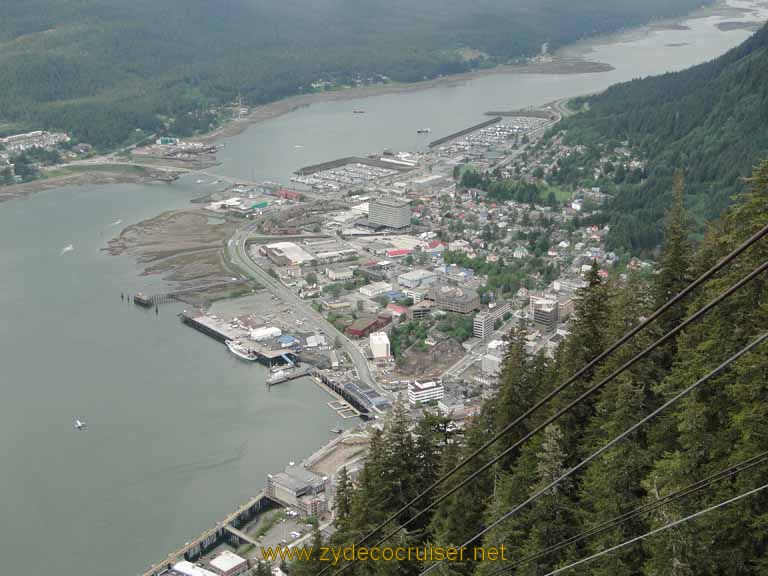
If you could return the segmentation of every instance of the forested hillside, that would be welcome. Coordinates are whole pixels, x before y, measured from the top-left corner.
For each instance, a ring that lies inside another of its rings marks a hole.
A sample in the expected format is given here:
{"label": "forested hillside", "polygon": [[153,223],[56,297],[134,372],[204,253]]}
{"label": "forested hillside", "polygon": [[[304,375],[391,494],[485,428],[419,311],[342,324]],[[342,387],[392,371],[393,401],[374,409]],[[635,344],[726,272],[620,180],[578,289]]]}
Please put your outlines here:
{"label": "forested hillside", "polygon": [[700,219],[710,220],[718,216],[742,185],[741,179],[749,175],[757,160],[768,155],[768,27],[764,27],[741,45],[713,61],[682,71],[616,85],[599,95],[575,101],[575,106],[588,106],[588,111],[569,118],[561,126],[568,131],[568,142],[588,144],[610,141],[618,142],[626,140],[648,160],[647,182],[623,187],[608,209],[614,246],[637,251],[655,247],[661,236],[660,217],[669,202],[669,191],[673,173],[678,168],[685,170],[688,195],[686,201]]}
{"label": "forested hillside", "polygon": [[[699,246],[690,246],[680,183],[666,221],[666,241],[659,263],[659,273],[646,278],[600,281],[595,268],[578,300],[577,315],[553,359],[526,354],[524,331],[511,333],[497,393],[463,431],[454,430],[441,415],[431,415],[412,425],[405,410],[396,408],[382,432],[374,431],[367,463],[353,486],[343,474],[336,488],[337,531],[330,544],[344,545],[356,542],[464,458],[476,456],[436,490],[401,514],[395,522],[365,542],[372,547],[382,539],[390,546],[506,546],[508,560],[443,562],[432,574],[464,576],[506,574],[540,576],[760,487],[768,476],[768,344],[765,340],[709,379],[703,377],[768,331],[768,278],[764,267],[768,257],[768,236],[762,238],[616,352],[587,372],[477,456],[473,452],[520,416],[687,285],[768,224],[768,165],[766,161],[755,173],[750,188],[708,232]],[[768,489],[562,573],[617,576],[760,575],[768,571]],[[762,271],[699,318],[574,406],[568,404],[762,265]],[[346,568],[344,575],[417,575],[431,565],[414,559],[402,562],[359,561]],[[292,564],[290,576],[315,576],[328,565],[316,560]],[[583,466],[581,462],[658,409],[658,414]],[[516,507],[518,511],[473,542],[470,538]],[[469,476],[477,476],[457,492],[452,489]],[[676,400],[676,396],[701,379],[699,385]],[[418,512],[434,502],[435,507],[422,516]],[[513,445],[530,433],[530,438],[513,449]],[[496,462],[482,471],[483,465],[500,456]],[[543,426],[563,408],[564,414]]]}
{"label": "forested hillside", "polygon": [[311,83],[321,78],[343,85],[356,77],[387,76],[395,80],[412,81],[535,54],[545,41],[552,48],[579,38],[668,15],[687,12],[701,4],[701,0],[646,0],[588,0],[576,3],[563,0],[481,0],[475,3],[456,0],[311,0],[224,0],[216,2],[197,0],[2,0],[0,10],[0,125],[14,123],[26,127],[62,129],[99,146],[111,146],[123,141],[133,128],[157,130],[166,116],[179,118],[181,132],[206,126],[208,118],[198,112],[211,104],[230,102],[240,93],[247,103],[263,103],[308,90]]}

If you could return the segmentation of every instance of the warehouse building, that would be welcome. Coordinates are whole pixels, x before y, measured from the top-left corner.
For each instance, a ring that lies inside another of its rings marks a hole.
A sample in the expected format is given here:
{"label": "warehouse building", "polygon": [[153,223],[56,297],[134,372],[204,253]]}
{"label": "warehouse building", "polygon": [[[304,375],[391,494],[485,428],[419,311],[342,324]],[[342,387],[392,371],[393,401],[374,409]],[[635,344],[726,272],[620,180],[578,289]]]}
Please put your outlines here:
{"label": "warehouse building", "polygon": [[335,281],[342,281],[351,280],[353,277],[353,271],[349,268],[326,268],[326,274],[330,280]]}
{"label": "warehouse building", "polygon": [[297,266],[314,265],[316,262],[314,256],[292,242],[280,242],[269,244],[261,247],[260,252],[278,266]]}
{"label": "warehouse building", "polygon": [[402,274],[398,276],[398,284],[406,288],[413,289],[429,286],[437,279],[437,275],[435,272],[418,269]]}
{"label": "warehouse building", "polygon": [[386,282],[375,282],[370,284],[363,286],[359,288],[359,292],[364,296],[368,298],[373,298],[381,295],[392,290],[392,285]]}
{"label": "warehouse building", "polygon": [[185,560],[174,564],[171,570],[171,576],[217,576],[217,574],[205,569]]}
{"label": "warehouse building", "polygon": [[271,499],[288,507],[293,507],[306,516],[318,516],[327,511],[327,503],[325,494],[328,486],[328,478],[320,476],[302,467],[291,463],[280,473],[267,475],[266,495]]}
{"label": "warehouse building", "polygon": [[229,550],[225,550],[209,562],[209,564],[213,571],[220,576],[238,576],[244,573],[248,570],[248,561]]}

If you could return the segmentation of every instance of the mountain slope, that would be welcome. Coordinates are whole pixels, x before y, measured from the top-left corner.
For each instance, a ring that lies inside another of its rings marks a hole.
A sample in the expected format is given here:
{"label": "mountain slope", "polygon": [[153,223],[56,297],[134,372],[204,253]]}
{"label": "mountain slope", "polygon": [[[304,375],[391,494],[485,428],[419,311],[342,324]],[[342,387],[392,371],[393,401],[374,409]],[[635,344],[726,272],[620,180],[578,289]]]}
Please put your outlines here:
{"label": "mountain slope", "polygon": [[[656,240],[660,240],[659,217],[668,204],[673,172],[679,167],[685,171],[688,203],[700,218],[710,220],[720,214],[734,193],[742,187],[741,179],[749,175],[755,162],[768,155],[768,27],[764,27],[741,45],[715,60],[682,71],[616,85],[599,95],[580,100],[590,109],[569,119],[562,126],[569,131],[569,140],[587,143],[610,140],[620,141],[627,140],[648,160],[647,181],[639,186],[624,186],[608,210],[617,234],[625,234],[627,230],[651,226],[657,230]],[[633,238],[624,238],[621,243],[630,248],[649,248],[633,245]]]}
{"label": "mountain slope", "polygon": [[469,3],[458,0],[354,0],[223,0],[219,2],[196,0],[5,0],[0,3],[0,123],[14,122],[30,127],[62,128],[97,144],[110,145],[122,140],[133,126],[155,131],[160,124],[158,115],[175,117],[208,104],[231,101],[240,93],[250,104],[270,101],[308,89],[310,83],[320,78],[333,79],[339,84],[349,83],[356,74],[365,78],[380,73],[402,82],[467,70],[481,62],[464,60],[456,49],[470,48],[483,52],[491,64],[537,53],[546,41],[552,48],[591,34],[613,30],[661,16],[684,13],[698,6],[702,0],[648,0],[640,4],[632,0],[586,0],[575,5],[565,0],[481,0]]}

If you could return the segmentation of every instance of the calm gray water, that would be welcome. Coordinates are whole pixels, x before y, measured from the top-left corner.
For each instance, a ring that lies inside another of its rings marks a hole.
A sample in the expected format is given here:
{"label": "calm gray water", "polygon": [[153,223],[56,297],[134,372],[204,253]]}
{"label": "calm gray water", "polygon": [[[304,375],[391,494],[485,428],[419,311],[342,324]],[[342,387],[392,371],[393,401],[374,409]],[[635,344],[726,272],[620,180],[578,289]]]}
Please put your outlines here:
{"label": "calm gray water", "polygon": [[[0,351],[2,390],[0,412],[0,573],[119,576],[135,574],[208,526],[260,489],[266,473],[309,454],[327,437],[336,420],[322,391],[300,380],[266,391],[260,370],[238,362],[217,343],[179,324],[170,305],[157,316],[120,301],[120,292],[150,288],[157,280],[138,277],[131,259],[110,257],[99,250],[118,228],[109,225],[121,218],[124,225],[185,204],[202,189],[186,180],[174,185],[71,187],[0,205]],[[616,67],[612,73],[556,76],[503,74],[418,92],[312,106],[256,126],[227,142],[219,171],[235,176],[286,180],[296,167],[345,155],[378,151],[385,147],[414,150],[428,139],[415,135],[416,127],[431,126],[434,138],[480,120],[484,111],[494,108],[515,108],[598,90],[614,82],[683,67],[714,57],[746,38],[746,32],[719,32],[708,19],[690,22],[691,30],[617,36],[591,48],[587,45],[572,48]],[[74,433],[71,422],[78,416],[89,423],[88,432]],[[366,108],[366,115],[351,115],[352,108]],[[75,249],[62,255],[60,250],[71,243]]]}
{"label": "calm gray water", "polygon": [[[379,153],[385,148],[411,151],[424,148],[429,141],[487,119],[483,114],[490,110],[510,110],[543,104],[560,98],[598,91],[618,82],[679,69],[714,58],[744,40],[749,35],[743,31],[722,32],[713,27],[720,17],[708,17],[688,21],[689,30],[637,31],[607,38],[598,43],[586,42],[563,51],[567,56],[582,55],[589,59],[614,65],[615,69],[609,72],[573,75],[495,74],[452,85],[443,85],[422,91],[375,96],[359,100],[319,103],[251,127],[241,134],[226,140],[226,148],[220,152],[220,172],[241,177],[288,182],[293,171],[303,166],[351,155]],[[432,134],[417,135],[416,130],[423,127],[432,128]],[[351,114],[357,108],[365,109],[366,114]]]}

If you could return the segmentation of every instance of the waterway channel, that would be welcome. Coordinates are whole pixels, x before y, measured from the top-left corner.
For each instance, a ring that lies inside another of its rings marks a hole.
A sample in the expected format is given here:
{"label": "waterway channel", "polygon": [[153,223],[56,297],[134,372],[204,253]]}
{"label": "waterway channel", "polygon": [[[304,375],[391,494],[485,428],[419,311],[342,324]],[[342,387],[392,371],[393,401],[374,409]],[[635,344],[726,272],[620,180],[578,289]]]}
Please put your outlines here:
{"label": "waterway channel", "polygon": [[[100,249],[123,226],[184,205],[210,186],[186,178],[174,184],[67,187],[0,204],[0,356],[2,391],[0,406],[0,553],[2,573],[119,576],[138,573],[219,519],[262,487],[265,474],[312,453],[329,434],[338,417],[325,406],[326,394],[304,380],[266,389],[263,372],[235,360],[221,345],[181,325],[175,317],[181,305],[162,306],[159,315],[139,310],[119,295],[158,286],[158,279],[138,276],[138,267],[127,257],[111,257]],[[688,20],[686,30],[635,31],[569,48],[568,52],[613,65],[611,72],[571,75],[498,74],[420,91],[317,104],[253,126],[240,135],[227,139],[218,173],[245,178],[287,180],[295,168],[337,157],[391,149],[416,150],[430,138],[416,135],[416,128],[430,127],[435,138],[479,121],[486,110],[519,108],[601,89],[615,82],[681,68],[715,57],[748,37],[745,31],[722,32],[713,25],[721,15]],[[87,432],[73,431],[75,417],[87,420]],[[351,114],[354,108],[365,108],[366,114]]]}

